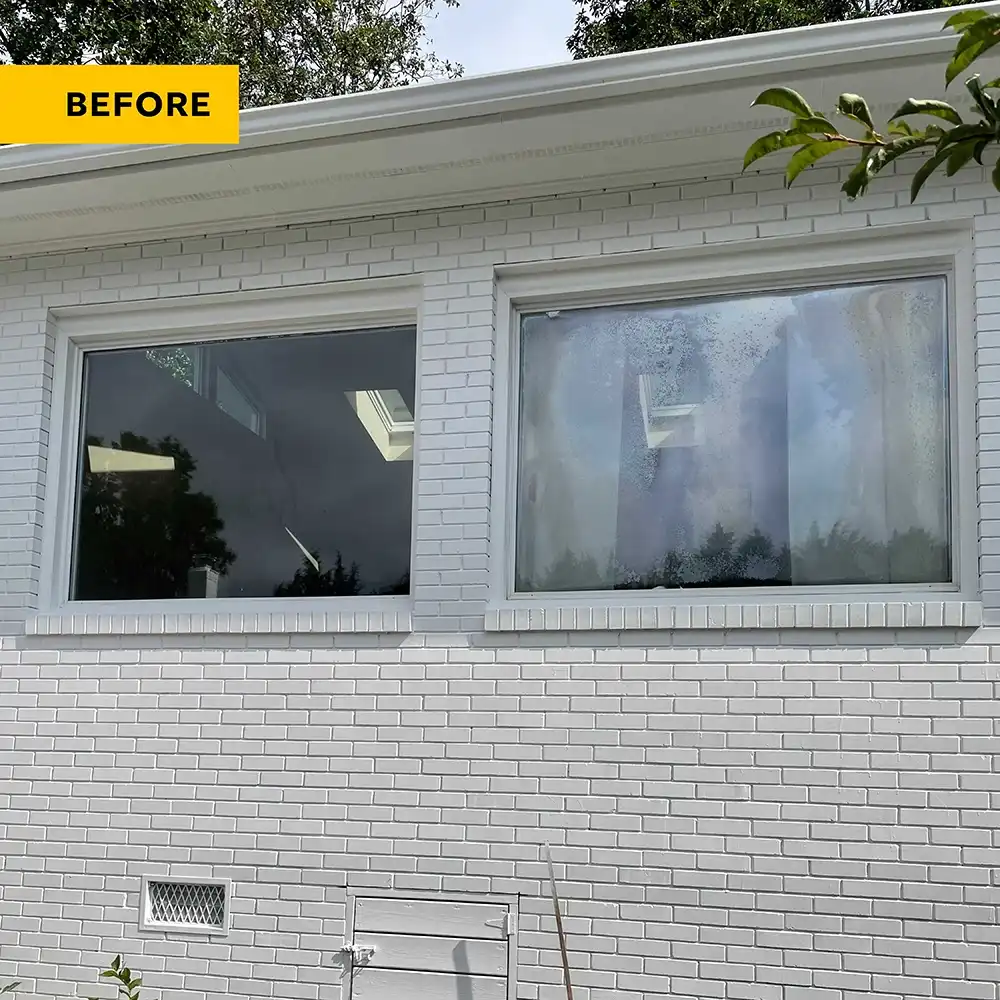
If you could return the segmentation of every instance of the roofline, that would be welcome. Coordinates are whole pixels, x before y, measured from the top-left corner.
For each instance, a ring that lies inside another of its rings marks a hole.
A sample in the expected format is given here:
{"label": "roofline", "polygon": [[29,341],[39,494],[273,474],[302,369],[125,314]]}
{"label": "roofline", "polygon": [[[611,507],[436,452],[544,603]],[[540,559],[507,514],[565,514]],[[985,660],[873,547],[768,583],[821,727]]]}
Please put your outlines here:
{"label": "roofline", "polygon": [[0,184],[202,157],[207,155],[271,147],[312,140],[354,136],[403,127],[425,127],[446,122],[521,111],[539,112],[582,101],[620,98],[652,92],[665,93],[701,84],[716,86],[803,67],[818,70],[839,64],[869,61],[879,49],[894,58],[948,51],[954,36],[942,32],[943,17],[965,9],[1000,11],[1000,0],[986,3],[732,37],[526,69],[247,110],[240,113],[240,146],[13,145],[0,148]]}

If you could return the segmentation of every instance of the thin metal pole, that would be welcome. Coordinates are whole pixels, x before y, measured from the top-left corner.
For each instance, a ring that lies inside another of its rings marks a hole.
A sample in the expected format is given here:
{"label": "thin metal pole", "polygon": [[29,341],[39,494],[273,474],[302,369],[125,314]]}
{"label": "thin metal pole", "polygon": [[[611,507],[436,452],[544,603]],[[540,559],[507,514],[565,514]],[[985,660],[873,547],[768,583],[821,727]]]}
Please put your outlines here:
{"label": "thin metal pole", "polygon": [[559,901],[554,874],[554,869],[549,845],[546,841],[544,845],[545,855],[548,867],[550,884],[550,890],[554,908],[555,920],[563,967],[564,984],[566,990],[567,1000],[573,1000],[573,994],[571,982],[569,960],[565,934],[562,923],[561,911]]}

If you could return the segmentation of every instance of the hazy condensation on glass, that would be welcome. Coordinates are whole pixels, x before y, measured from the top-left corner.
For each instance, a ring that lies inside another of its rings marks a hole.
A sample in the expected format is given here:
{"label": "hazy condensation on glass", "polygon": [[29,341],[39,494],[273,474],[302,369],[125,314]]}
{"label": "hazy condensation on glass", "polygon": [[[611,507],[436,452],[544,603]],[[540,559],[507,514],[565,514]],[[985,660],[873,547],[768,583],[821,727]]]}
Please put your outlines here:
{"label": "hazy condensation on glass", "polygon": [[409,586],[416,339],[412,327],[344,333],[256,338],[165,347],[91,352],[85,358],[85,384],[71,598],[88,601],[212,598],[310,597],[408,593]]}
{"label": "hazy condensation on glass", "polygon": [[948,431],[946,281],[933,277],[684,303],[582,309],[523,316],[521,330],[516,566],[518,592],[649,588],[947,583],[951,579]]}

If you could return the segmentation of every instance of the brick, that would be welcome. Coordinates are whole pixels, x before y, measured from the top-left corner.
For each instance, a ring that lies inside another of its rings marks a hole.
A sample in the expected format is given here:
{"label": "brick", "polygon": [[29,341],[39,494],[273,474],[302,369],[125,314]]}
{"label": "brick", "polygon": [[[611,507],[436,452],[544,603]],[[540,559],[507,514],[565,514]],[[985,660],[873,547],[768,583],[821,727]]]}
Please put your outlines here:
{"label": "brick", "polygon": [[[551,840],[582,993],[633,1000],[643,994],[764,1000],[853,1000],[871,994],[996,999],[996,708],[1000,633],[935,627],[905,628],[907,610],[845,603],[711,606],[692,610],[673,632],[629,609],[616,618],[582,607],[544,632],[483,633],[491,582],[490,503],[495,371],[495,265],[845,230],[925,218],[975,218],[979,329],[979,496],[984,605],[1000,607],[1000,256],[996,201],[974,182],[947,183],[913,211],[890,185],[855,207],[844,206],[836,169],[814,172],[789,193],[772,173],[360,219],[0,262],[0,634],[0,978],[25,978],[42,995],[96,972],[97,957],[123,947],[154,989],[201,1000],[225,994],[326,999],[332,958],[343,937],[352,893],[503,893],[520,896],[519,996],[557,992],[560,970],[539,844]],[[37,600],[53,354],[44,326],[50,307],[414,273],[425,283],[421,377],[421,429],[412,634],[373,631],[198,634],[197,618],[178,616],[178,634],[106,636],[21,637],[21,622]],[[140,876],[186,873],[232,878],[232,934],[215,940],[137,934]]]}

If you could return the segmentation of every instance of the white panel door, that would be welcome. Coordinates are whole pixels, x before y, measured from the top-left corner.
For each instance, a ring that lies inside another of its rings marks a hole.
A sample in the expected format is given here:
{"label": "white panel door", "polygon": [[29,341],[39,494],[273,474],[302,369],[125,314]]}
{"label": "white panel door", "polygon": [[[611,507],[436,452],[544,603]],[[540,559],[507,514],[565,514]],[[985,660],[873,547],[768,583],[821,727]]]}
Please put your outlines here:
{"label": "white panel door", "polygon": [[373,949],[364,960],[352,963],[350,1000],[509,1000],[509,973],[514,917],[508,902],[472,902],[430,898],[360,897],[355,900],[353,918],[353,945],[362,955]]}

